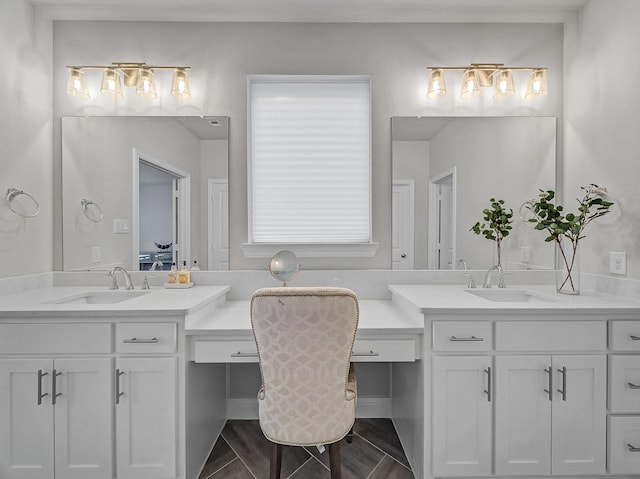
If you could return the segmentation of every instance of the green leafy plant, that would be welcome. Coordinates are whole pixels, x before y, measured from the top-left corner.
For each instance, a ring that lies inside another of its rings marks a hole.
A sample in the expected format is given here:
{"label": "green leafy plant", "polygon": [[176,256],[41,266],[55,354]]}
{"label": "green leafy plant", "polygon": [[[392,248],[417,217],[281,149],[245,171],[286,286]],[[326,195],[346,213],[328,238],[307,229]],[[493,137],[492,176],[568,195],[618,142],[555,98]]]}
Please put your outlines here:
{"label": "green leafy plant", "polygon": [[[575,290],[572,277],[570,273],[573,269],[579,241],[585,237],[584,231],[588,224],[594,220],[608,213],[610,208],[614,203],[606,200],[601,196],[607,191],[594,184],[580,187],[584,193],[582,198],[577,198],[578,204],[578,213],[565,213],[563,206],[554,204],[555,194],[553,190],[540,190],[538,198],[530,201],[525,205],[534,215],[527,221],[535,223],[535,230],[545,231],[548,235],[545,239],[546,243],[555,241],[559,247],[564,267],[569,273],[558,289],[561,290],[569,280],[572,290]],[[571,243],[571,252],[567,254],[568,248],[560,248],[563,237]]]}
{"label": "green leafy plant", "polygon": [[504,200],[497,200],[491,197],[490,202],[490,208],[483,209],[483,224],[479,221],[469,229],[479,235],[483,235],[485,238],[496,242],[498,266],[502,268],[501,261],[501,244],[504,238],[508,236],[512,228],[513,210],[504,207]]}

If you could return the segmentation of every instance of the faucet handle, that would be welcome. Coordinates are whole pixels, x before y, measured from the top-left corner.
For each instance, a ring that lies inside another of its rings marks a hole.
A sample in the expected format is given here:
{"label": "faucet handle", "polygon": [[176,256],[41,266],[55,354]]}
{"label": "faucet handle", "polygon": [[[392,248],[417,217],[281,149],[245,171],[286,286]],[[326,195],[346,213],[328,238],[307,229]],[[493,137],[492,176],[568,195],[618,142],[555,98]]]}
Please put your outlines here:
{"label": "faucet handle", "polygon": [[119,284],[118,286],[117,279],[115,273],[116,272],[111,271],[111,272],[107,274],[112,277],[112,283],[110,287],[111,290],[114,290],[119,289]]}
{"label": "faucet handle", "polygon": [[464,275],[468,278],[467,287],[471,289],[476,288],[476,285],[472,274],[470,273]]}
{"label": "faucet handle", "polygon": [[141,287],[141,289],[145,290],[149,290],[150,289],[150,285],[149,284],[147,275],[145,275],[144,279],[143,284]]}

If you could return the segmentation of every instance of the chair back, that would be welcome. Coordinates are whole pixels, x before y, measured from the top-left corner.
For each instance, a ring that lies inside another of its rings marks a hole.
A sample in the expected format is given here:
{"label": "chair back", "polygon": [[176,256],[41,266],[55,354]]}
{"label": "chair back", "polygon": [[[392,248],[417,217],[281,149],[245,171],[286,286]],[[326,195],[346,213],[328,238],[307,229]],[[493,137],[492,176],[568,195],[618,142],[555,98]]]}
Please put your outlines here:
{"label": "chair back", "polygon": [[258,396],[260,425],[267,439],[276,443],[292,445],[330,444],[339,440],[348,433],[354,423],[356,397],[355,378],[350,367],[350,360],[359,317],[358,299],[352,290],[341,288],[308,288],[285,287],[260,289],[253,294],[251,302],[251,321],[258,352],[262,383]]}

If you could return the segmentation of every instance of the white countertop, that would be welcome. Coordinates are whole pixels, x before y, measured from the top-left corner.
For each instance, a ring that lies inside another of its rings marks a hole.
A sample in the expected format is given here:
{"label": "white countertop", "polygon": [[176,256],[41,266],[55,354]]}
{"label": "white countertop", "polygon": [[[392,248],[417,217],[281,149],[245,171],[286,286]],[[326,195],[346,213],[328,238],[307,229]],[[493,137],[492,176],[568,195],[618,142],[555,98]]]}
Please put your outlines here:
{"label": "white countertop", "polygon": [[[359,300],[359,316],[358,333],[383,333],[387,335],[396,333],[405,334],[422,334],[424,329],[422,324],[413,319],[390,300]],[[192,318],[187,318],[185,324],[185,334],[190,335],[209,335],[213,333],[224,335],[244,335],[251,332],[250,311],[250,301],[227,301],[219,306],[213,314],[201,315],[196,315]]]}
{"label": "white countertop", "polygon": [[58,303],[58,301],[91,293],[106,295],[128,293],[128,291],[121,288],[113,291],[106,287],[54,287],[33,289],[11,294],[0,296],[0,318],[45,316],[50,317],[84,315],[98,316],[147,315],[161,315],[184,314],[192,313],[213,302],[222,299],[231,288],[227,286],[196,286],[186,289],[166,289],[162,287],[153,287],[148,290],[134,289],[134,293],[144,293],[139,296],[115,303],[107,304],[90,304]]}
{"label": "white countertop", "polygon": [[499,313],[546,314],[576,312],[632,314],[640,314],[640,301],[606,294],[582,291],[580,295],[568,295],[556,293],[554,285],[516,285],[501,289],[493,287],[486,294],[492,294],[525,292],[533,296],[532,301],[513,301],[497,302],[472,294],[476,292],[482,295],[486,290],[482,288],[468,289],[462,286],[448,285],[390,284],[389,289],[392,293],[393,300],[404,307],[420,313],[468,313],[472,311],[482,313]]}

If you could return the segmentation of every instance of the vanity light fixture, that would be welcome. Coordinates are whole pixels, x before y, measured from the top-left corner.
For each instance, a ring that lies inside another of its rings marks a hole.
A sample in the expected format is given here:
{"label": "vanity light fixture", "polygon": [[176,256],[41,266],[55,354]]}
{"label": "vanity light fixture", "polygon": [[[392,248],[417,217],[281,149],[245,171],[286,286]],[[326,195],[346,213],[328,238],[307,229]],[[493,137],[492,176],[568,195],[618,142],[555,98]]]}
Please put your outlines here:
{"label": "vanity light fixture", "polygon": [[154,74],[156,70],[172,70],[174,74],[171,89],[171,95],[181,99],[190,99],[191,95],[188,74],[189,66],[151,66],[143,63],[114,62],[110,65],[105,66],[93,65],[87,65],[67,66],[69,73],[67,84],[67,93],[72,96],[86,98],[90,97],[84,72],[86,70],[103,70],[102,82],[100,90],[102,94],[115,98],[123,98],[122,82],[127,87],[135,87],[137,95],[156,100],[157,96]]}
{"label": "vanity light fixture", "polygon": [[430,73],[427,91],[427,97],[433,99],[446,95],[446,91],[444,71],[449,70],[463,71],[463,75],[461,87],[461,99],[470,98],[480,95],[480,88],[493,87],[494,91],[494,98],[498,99],[507,98],[513,95],[515,91],[512,71],[531,71],[524,99],[538,98],[548,94],[547,67],[510,67],[500,63],[473,63],[468,66],[462,67],[427,67]]}

